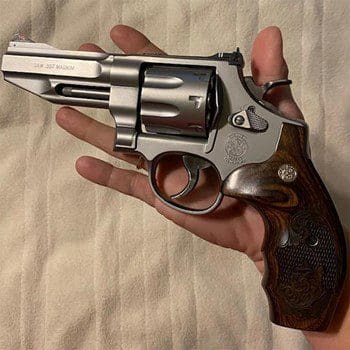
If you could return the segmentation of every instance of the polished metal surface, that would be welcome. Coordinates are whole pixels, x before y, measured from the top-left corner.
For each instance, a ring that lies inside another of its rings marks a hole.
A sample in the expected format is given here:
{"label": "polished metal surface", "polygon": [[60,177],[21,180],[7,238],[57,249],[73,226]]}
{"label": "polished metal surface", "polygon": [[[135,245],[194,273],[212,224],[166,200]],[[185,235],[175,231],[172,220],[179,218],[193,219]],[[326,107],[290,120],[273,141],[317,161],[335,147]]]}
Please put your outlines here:
{"label": "polished metal surface", "polygon": [[[291,83],[286,80],[271,82],[261,87],[256,86],[252,78],[243,76],[243,58],[239,51],[218,54],[208,57],[144,55],[119,55],[115,54],[60,50],[43,43],[35,43],[18,34],[14,41],[10,42],[8,49],[2,60],[1,69],[7,81],[53,103],[109,109],[116,125],[115,151],[139,153],[150,162],[150,185],[161,200],[172,207],[187,213],[204,214],[213,210],[219,205],[223,195],[219,192],[217,198],[211,207],[200,209],[189,209],[174,202],[175,197],[183,197],[190,193],[196,185],[200,171],[208,165],[213,166],[222,182],[236,169],[245,164],[262,162],[268,159],[275,151],[283,124],[288,123],[306,127],[304,121],[287,119],[271,105],[263,99],[266,92],[276,86]],[[189,177],[187,186],[172,198],[164,198],[158,187],[156,176],[157,165],[164,155],[173,154],[184,155],[184,164]]]}
{"label": "polished metal surface", "polygon": [[200,170],[202,170],[211,166],[205,159],[193,156],[187,154],[182,157],[184,166],[187,171],[188,177],[188,182],[184,189],[178,193],[170,196],[173,199],[184,197],[188,194],[193,191],[197,184],[199,179],[200,174]]}
{"label": "polished metal surface", "polygon": [[212,100],[215,96],[212,83],[214,70],[201,68],[197,69],[187,67],[165,66],[154,66],[145,70],[144,77],[144,81],[141,88],[141,108],[140,112],[142,124],[146,132],[155,133],[181,135],[185,135],[197,137],[207,137],[207,133],[209,128],[208,124],[212,119],[215,110],[209,109],[213,104]]}
{"label": "polished metal surface", "polygon": [[89,61],[87,60],[82,62],[77,59],[55,58],[7,55],[2,60],[3,69],[8,72],[15,72],[28,73],[40,75],[50,75],[74,77],[85,78],[97,78],[101,73],[101,67],[99,63],[95,61]]}

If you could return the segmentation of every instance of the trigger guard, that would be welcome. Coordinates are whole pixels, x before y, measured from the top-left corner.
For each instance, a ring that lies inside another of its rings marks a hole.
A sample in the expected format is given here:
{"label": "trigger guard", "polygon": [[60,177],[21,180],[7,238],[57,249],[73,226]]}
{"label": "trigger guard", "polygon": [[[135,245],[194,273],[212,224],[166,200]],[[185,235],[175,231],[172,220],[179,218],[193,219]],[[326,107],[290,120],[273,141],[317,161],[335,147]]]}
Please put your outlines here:
{"label": "trigger guard", "polygon": [[210,206],[204,209],[190,209],[180,204],[177,205],[168,200],[161,195],[158,190],[156,179],[156,170],[158,162],[152,161],[148,161],[149,169],[149,180],[151,188],[157,197],[161,202],[174,209],[183,213],[195,215],[202,215],[210,213],[216,209],[222,202],[223,196],[222,192],[219,192],[217,197],[214,203]]}

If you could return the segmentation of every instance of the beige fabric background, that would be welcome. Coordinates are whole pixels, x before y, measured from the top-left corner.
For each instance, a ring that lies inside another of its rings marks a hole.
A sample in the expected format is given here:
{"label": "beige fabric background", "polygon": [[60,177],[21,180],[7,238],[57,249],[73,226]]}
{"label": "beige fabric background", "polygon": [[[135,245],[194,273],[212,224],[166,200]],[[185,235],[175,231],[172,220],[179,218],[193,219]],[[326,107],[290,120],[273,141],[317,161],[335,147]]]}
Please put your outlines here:
{"label": "beige fabric background", "polygon": [[[242,349],[253,350],[274,349],[291,350],[308,348],[299,332],[272,326],[269,321],[265,296],[260,287],[260,277],[252,264],[243,255],[211,245],[194,237],[163,219],[152,209],[135,200],[91,184],[78,176],[74,169],[74,161],[79,155],[88,154],[111,160],[106,155],[74,139],[56,126],[54,116],[57,107],[0,81],[0,145],[1,149],[0,188],[0,349]],[[294,93],[310,124],[313,157],[335,200],[344,221],[349,225],[350,193],[350,127],[349,64],[350,52],[349,1],[320,0],[288,1],[250,0],[150,0],[103,0],[0,0],[0,49],[3,54],[13,33],[20,31],[28,34],[37,41],[47,42],[59,48],[76,49],[83,41],[97,42],[109,51],[115,50],[109,39],[109,28],[118,23],[132,25],[143,31],[164,49],[173,54],[210,54],[222,50],[232,50],[237,44],[248,59],[252,41],[259,29],[269,25],[280,25],[285,39],[285,55],[289,63]],[[107,112],[88,111],[91,115],[112,125],[112,120]]]}

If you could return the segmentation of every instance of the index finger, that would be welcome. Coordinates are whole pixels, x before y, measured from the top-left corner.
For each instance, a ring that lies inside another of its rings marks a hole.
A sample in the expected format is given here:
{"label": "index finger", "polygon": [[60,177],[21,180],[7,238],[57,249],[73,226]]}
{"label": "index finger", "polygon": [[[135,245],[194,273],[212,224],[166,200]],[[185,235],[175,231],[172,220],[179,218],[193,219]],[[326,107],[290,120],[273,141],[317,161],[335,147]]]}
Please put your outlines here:
{"label": "index finger", "polygon": [[[281,32],[279,28],[274,26],[266,28],[259,33],[254,42],[252,52],[252,76],[259,86],[267,82],[282,79],[286,79],[288,76],[288,67],[283,55],[283,41]],[[290,86],[280,86],[267,93],[266,99],[278,108],[283,113],[288,117],[293,118],[302,118],[302,113],[294,100],[291,91]]]}
{"label": "index finger", "polygon": [[123,51],[128,54],[164,54],[166,53],[152,43],[146,36],[137,30],[131,27],[124,25],[118,25],[111,29],[110,34],[111,38],[116,45]]}

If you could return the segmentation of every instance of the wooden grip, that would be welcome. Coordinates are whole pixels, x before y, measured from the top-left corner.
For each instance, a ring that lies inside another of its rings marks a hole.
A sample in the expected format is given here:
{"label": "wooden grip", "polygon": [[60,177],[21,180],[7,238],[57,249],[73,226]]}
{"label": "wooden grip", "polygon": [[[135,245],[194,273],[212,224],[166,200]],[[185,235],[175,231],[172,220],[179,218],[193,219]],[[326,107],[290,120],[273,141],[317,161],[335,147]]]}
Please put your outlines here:
{"label": "wooden grip", "polygon": [[245,165],[237,169],[226,179],[223,189],[224,194],[243,200],[255,206],[263,216],[265,223],[265,237],[263,247],[265,266],[263,285],[269,300],[271,321],[282,326],[306,330],[321,331],[326,329],[331,320],[341,293],[346,271],[346,245],[343,230],[333,203],[327,191],[306,152],[307,142],[306,128],[284,123],[277,149],[273,156],[263,163]]}

